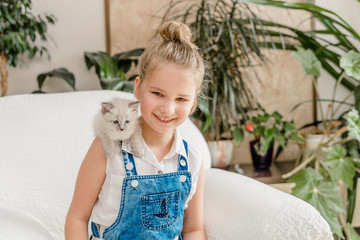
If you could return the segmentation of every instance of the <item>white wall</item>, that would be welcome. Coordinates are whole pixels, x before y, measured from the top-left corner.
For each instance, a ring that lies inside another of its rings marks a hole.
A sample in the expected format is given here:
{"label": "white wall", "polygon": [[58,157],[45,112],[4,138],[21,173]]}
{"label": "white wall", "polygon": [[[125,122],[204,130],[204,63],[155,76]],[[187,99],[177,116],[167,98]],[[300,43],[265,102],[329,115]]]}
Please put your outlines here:
{"label": "white wall", "polygon": [[[38,88],[36,78],[38,74],[44,72],[61,67],[65,67],[70,71],[74,73],[76,78],[76,89],[83,90],[101,89],[98,80],[94,72],[86,70],[83,54],[86,51],[97,51],[106,49],[105,26],[104,1],[100,0],[33,0],[33,8],[36,13],[41,13],[46,12],[54,14],[58,20],[55,25],[49,25],[49,33],[55,42],[49,40],[46,44],[51,55],[50,61],[43,57],[38,57],[30,61],[26,58],[15,68],[9,68],[9,80],[8,95],[25,93],[29,93]],[[360,33],[360,13],[360,3],[356,0],[316,0],[316,4],[334,11],[351,24],[356,31]],[[323,73],[319,82],[320,96],[326,98],[331,97],[332,85],[335,81],[331,81],[330,77]],[[60,81],[49,81],[45,83],[44,90],[51,92],[67,91],[72,90],[66,84]],[[343,89],[340,94],[345,95],[346,91]]]}
{"label": "white wall", "polygon": [[[316,0],[316,4],[320,6],[330,10],[336,13],[347,22],[348,22],[355,31],[360,34],[360,24],[359,26],[360,18],[360,3],[356,0]],[[322,70],[321,76],[318,80],[318,86],[319,90],[320,98],[331,99],[332,95],[333,87],[334,89],[335,82],[330,75],[323,71]],[[344,87],[340,86],[339,90],[337,90],[337,94],[335,99],[342,100],[348,95],[349,91]],[[357,41],[353,43],[360,51],[360,42]],[[324,111],[326,110],[327,104],[324,103],[322,104]],[[318,117],[320,118],[319,112],[318,110]],[[353,101],[352,97],[349,101]],[[343,112],[340,109],[339,113]]]}
{"label": "white wall", "polygon": [[[106,51],[105,25],[104,0],[33,0],[33,10],[37,13],[51,13],[56,16],[57,22],[53,25],[49,25],[49,35],[53,39],[45,43],[51,55],[51,61],[44,57],[37,57],[29,61],[25,56],[16,68],[11,67],[9,70],[9,78],[8,95],[16,94],[29,93],[37,89],[37,82],[36,78],[39,73],[50,71],[56,68],[65,67],[75,75],[77,90],[88,90],[101,89],[99,82],[93,70],[87,71],[83,55],[85,51]],[[53,92],[69,91],[72,89],[61,81],[50,80],[45,82],[43,90]]]}

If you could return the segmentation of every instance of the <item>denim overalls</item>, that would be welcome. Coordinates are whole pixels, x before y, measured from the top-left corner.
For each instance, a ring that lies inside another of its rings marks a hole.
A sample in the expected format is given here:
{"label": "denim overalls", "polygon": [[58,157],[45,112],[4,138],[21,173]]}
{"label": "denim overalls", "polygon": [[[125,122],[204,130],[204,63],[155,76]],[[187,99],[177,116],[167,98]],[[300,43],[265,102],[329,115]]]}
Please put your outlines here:
{"label": "denim overalls", "polygon": [[[103,234],[103,239],[107,240],[130,239],[162,239],[181,239],[181,233],[183,225],[184,211],[183,207],[191,189],[191,174],[188,170],[188,165],[187,156],[178,155],[178,172],[155,175],[137,175],[134,159],[132,154],[122,150],[124,164],[126,173],[121,190],[122,194],[119,212],[116,220],[110,227],[106,228]],[[97,226],[92,221],[91,228],[93,234],[90,239],[100,239],[99,232]],[[188,156],[188,147],[186,141],[182,140],[185,147],[186,153]]]}

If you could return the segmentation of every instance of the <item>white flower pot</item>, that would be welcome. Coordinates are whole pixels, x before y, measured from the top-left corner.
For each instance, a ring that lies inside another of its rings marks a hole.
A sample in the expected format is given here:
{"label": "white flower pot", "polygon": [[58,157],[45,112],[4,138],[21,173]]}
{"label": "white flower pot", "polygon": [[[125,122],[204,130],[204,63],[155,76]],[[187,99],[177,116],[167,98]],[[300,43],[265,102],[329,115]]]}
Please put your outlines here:
{"label": "white flower pot", "polygon": [[[332,135],[328,136],[330,135],[317,134],[311,134],[306,137],[306,148],[309,150],[313,150],[317,148],[320,144],[325,143],[329,140]],[[338,137],[331,141],[330,146],[332,142],[333,143],[341,139]],[[327,147],[322,149],[325,151],[327,151],[330,149]]]}
{"label": "white flower pot", "polygon": [[224,140],[220,141],[208,141],[207,143],[209,147],[211,155],[211,163],[212,167],[221,168],[225,168],[230,165],[232,160],[234,149],[234,144],[232,140]]}

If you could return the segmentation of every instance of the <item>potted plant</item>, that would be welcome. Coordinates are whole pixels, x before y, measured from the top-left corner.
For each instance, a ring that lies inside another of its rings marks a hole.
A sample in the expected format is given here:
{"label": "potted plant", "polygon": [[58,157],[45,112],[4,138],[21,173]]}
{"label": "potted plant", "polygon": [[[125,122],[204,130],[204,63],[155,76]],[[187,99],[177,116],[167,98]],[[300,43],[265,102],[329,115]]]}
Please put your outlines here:
{"label": "potted plant", "polygon": [[7,91],[8,73],[8,69],[9,65],[15,67],[17,66],[19,55],[26,54],[26,53],[31,60],[38,52],[40,55],[47,54],[49,56],[47,48],[40,45],[38,38],[43,41],[47,41],[47,31],[48,24],[54,24],[55,20],[54,16],[50,14],[42,14],[37,15],[33,13],[31,8],[32,2],[31,0],[14,0],[10,1],[0,1],[0,68],[1,96],[5,96]]}
{"label": "potted plant", "polygon": [[[184,1],[170,1],[170,6],[166,12],[164,20],[174,18],[179,19],[191,26],[195,33],[195,41],[204,54],[212,69],[213,75],[209,77],[211,83],[209,90],[204,94],[211,99],[207,101],[201,101],[199,105],[200,110],[194,114],[194,120],[202,131],[207,140],[214,140],[233,139],[236,144],[242,143],[244,134],[242,126],[248,118],[247,112],[256,108],[256,100],[246,83],[255,79],[244,81],[243,76],[244,72],[251,71],[251,67],[265,62],[265,58],[261,52],[261,48],[267,48],[295,50],[298,45],[318,51],[319,60],[323,63],[324,69],[337,78],[340,74],[337,67],[339,59],[339,52],[348,51],[355,48],[349,39],[353,37],[360,40],[359,35],[341,18],[335,13],[309,2],[305,3],[287,2],[269,0],[231,1],[218,0],[214,1],[205,0],[197,1],[193,0],[187,1],[188,5],[184,5]],[[283,24],[263,19],[253,12],[247,4],[263,5],[286,9],[304,10],[312,14],[326,30],[322,31],[311,31],[303,30]],[[345,78],[341,83],[350,89],[354,89],[354,85]],[[333,44],[328,40],[330,35],[339,41]]]}
{"label": "potted plant", "polygon": [[[345,74],[355,80],[360,81],[360,52],[350,51],[339,60],[340,66],[343,70],[333,90],[333,98],[329,100],[325,99],[316,98],[315,101],[325,101],[329,103],[330,114],[326,114],[322,120],[324,128],[322,132],[325,140],[312,149],[305,148],[297,166],[290,172],[282,177],[291,179],[288,181],[295,182],[295,186],[292,190],[292,194],[308,202],[318,209],[322,216],[326,219],[337,239],[357,239],[360,237],[351,226],[351,223],[354,211],[356,194],[356,185],[360,170],[359,152],[360,148],[360,121],[359,117],[360,99],[360,90],[358,86],[354,91],[350,92],[350,95],[355,95],[355,103],[347,103],[348,95],[344,100],[340,101],[335,99],[336,91],[338,86],[344,78]],[[319,76],[321,65],[313,52],[310,50],[299,49],[294,55],[301,62],[306,74]],[[335,102],[341,105],[347,104],[348,108],[337,119],[334,114],[339,108],[334,106]],[[343,194],[339,194],[339,188],[342,189]],[[305,61],[310,59],[311,57],[312,61]]]}
{"label": "potted plant", "polygon": [[297,143],[303,143],[304,140],[297,129],[294,120],[289,121],[283,120],[283,116],[278,112],[276,111],[271,114],[267,113],[260,105],[259,109],[254,116],[250,117],[249,122],[245,124],[246,131],[254,136],[254,139],[250,143],[250,147],[253,164],[255,169],[260,170],[266,170],[270,167],[273,155],[273,151],[275,142],[278,142],[278,147],[277,152],[275,157],[277,157],[284,148],[289,141]]}
{"label": "potted plant", "polygon": [[102,89],[114,90],[123,91],[131,91],[133,87],[133,81],[136,76],[134,75],[127,78],[126,74],[130,69],[133,63],[137,65],[138,61],[138,57],[143,53],[144,49],[143,48],[140,48],[118,53],[112,56],[105,52],[100,51],[98,52],[84,52],[85,61],[86,65],[89,71],[93,67],[95,68],[95,72],[99,79]]}
{"label": "potted plant", "polygon": [[[194,42],[201,50],[205,59],[208,63],[212,73],[206,76],[210,83],[204,95],[211,99],[202,99],[199,103],[199,110],[193,115],[193,119],[200,129],[208,142],[213,153],[212,161],[214,166],[224,166],[231,163],[233,143],[238,144],[242,142],[244,134],[243,125],[247,117],[247,112],[256,107],[255,100],[251,91],[248,85],[249,82],[244,79],[243,74],[250,69],[249,67],[266,62],[265,58],[262,54],[257,43],[256,36],[252,30],[255,30],[260,36],[263,31],[254,28],[253,24],[247,21],[247,17],[256,17],[246,4],[239,1],[228,1],[218,0],[214,1],[206,0],[190,0],[188,7],[184,7],[183,1],[171,1],[170,6],[163,20],[172,19],[178,19],[186,23],[193,31]],[[218,160],[216,156],[228,156],[227,160]],[[227,151],[218,153],[220,149]]]}

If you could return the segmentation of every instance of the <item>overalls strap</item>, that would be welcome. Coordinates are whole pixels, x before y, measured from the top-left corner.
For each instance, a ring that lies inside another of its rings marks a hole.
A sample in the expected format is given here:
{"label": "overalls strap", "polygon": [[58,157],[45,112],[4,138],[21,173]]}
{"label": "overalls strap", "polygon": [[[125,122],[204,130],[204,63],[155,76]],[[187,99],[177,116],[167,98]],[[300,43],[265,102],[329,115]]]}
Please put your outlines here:
{"label": "overalls strap", "polygon": [[123,150],[122,151],[124,166],[126,173],[127,176],[135,176],[137,175],[136,166],[135,168],[135,163],[134,159],[133,154],[127,152]]}
{"label": "overalls strap", "polygon": [[187,159],[188,155],[188,145],[186,141],[184,140],[183,139],[184,148],[185,146],[186,157],[179,154],[178,157],[178,171],[187,171],[188,169],[188,163]]}

